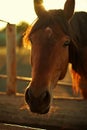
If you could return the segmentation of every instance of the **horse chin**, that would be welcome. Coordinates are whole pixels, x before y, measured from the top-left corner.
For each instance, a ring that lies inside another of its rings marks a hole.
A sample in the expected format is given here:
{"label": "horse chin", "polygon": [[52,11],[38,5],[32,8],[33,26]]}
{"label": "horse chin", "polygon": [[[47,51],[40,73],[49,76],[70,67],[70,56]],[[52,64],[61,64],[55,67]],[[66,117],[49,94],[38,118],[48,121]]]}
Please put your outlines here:
{"label": "horse chin", "polygon": [[35,109],[31,107],[30,108],[31,112],[39,114],[47,114],[49,112],[50,106],[49,106],[45,108],[40,110],[39,109]]}

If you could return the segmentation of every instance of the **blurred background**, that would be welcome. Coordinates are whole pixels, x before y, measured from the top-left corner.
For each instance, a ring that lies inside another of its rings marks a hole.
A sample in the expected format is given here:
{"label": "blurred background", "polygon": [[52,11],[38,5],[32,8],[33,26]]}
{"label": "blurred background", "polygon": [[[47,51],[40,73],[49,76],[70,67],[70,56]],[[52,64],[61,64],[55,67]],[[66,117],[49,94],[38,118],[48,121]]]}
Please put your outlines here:
{"label": "blurred background", "polygon": [[[28,26],[29,28],[29,24],[25,22],[20,22],[16,27],[16,42],[17,40],[16,45],[16,65],[17,69],[16,67],[16,72],[18,76],[29,77],[31,77],[31,73],[30,58],[30,50],[26,48],[24,48],[23,43],[23,39],[22,41],[23,35],[23,34],[26,30]],[[5,27],[1,30],[0,31],[0,74],[6,75],[7,74],[6,65],[6,56],[7,52],[6,43],[6,27]],[[26,82],[18,80],[17,81],[17,88],[18,90],[16,91],[20,92],[24,92],[24,91],[26,87],[29,83],[30,82]],[[7,87],[6,89],[6,79],[2,78],[0,78],[0,91],[6,91]]]}

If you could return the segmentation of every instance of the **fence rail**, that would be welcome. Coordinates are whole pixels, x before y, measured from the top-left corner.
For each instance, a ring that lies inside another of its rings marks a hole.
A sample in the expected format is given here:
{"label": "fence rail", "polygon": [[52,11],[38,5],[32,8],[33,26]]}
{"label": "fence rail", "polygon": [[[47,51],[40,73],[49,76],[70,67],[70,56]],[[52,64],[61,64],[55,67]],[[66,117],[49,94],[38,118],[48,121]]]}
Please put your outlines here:
{"label": "fence rail", "polygon": [[26,81],[30,82],[31,80],[31,78],[25,77],[23,77],[17,76],[16,69],[17,69],[16,66],[16,49],[17,37],[16,30],[16,26],[15,24],[11,24],[5,21],[1,20],[0,21],[5,22],[7,23],[6,30],[6,54],[7,52],[6,57],[6,63],[7,75],[0,74],[0,78],[2,78],[6,79],[7,94],[13,95],[11,94],[14,94],[15,96],[16,92],[17,88],[16,90],[17,85],[16,80]]}
{"label": "fence rail", "polygon": [[[26,81],[30,81],[29,82],[33,79],[32,78],[20,76],[16,76],[16,80]],[[0,78],[8,79],[7,78],[9,77],[7,75],[1,74],[0,73]]]}

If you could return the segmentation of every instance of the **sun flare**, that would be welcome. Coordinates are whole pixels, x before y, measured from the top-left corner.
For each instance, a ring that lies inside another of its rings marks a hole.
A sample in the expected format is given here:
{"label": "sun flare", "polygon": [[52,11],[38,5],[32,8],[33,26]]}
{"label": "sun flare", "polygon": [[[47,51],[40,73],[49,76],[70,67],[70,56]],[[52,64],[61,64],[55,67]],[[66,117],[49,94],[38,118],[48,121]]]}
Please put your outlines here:
{"label": "sun flare", "polygon": [[44,0],[44,4],[43,2],[45,8],[47,9],[45,10],[54,9],[61,9],[65,6],[64,5],[65,0],[58,0],[60,1],[56,0],[51,0],[53,1],[49,0]]}
{"label": "sun flare", "polygon": [[[43,0],[44,8],[45,6],[46,10],[53,9],[63,9],[64,8],[64,4],[66,0]],[[75,11],[87,11],[87,0],[79,1],[80,0],[75,0]]]}
{"label": "sun flare", "polygon": [[[37,16],[36,15],[35,10],[34,12],[33,0],[12,0],[14,1],[10,0],[0,0],[0,19],[3,20],[8,21],[6,22],[17,24],[21,21],[25,21],[31,23],[35,20]],[[52,9],[62,9],[64,8],[64,4],[66,0],[43,0],[43,4],[44,6],[47,10]],[[87,11],[87,0],[75,0],[75,11]],[[0,28],[1,28],[7,24],[0,21]]]}

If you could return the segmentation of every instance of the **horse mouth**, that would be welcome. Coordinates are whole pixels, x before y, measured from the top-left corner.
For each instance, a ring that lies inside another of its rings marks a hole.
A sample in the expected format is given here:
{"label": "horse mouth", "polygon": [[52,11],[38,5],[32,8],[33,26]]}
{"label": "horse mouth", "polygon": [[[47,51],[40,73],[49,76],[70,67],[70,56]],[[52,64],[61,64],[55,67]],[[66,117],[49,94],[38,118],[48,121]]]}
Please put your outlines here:
{"label": "horse mouth", "polygon": [[39,114],[47,114],[49,111],[50,107],[49,106],[43,109],[38,109],[31,107],[30,108],[31,112]]}

